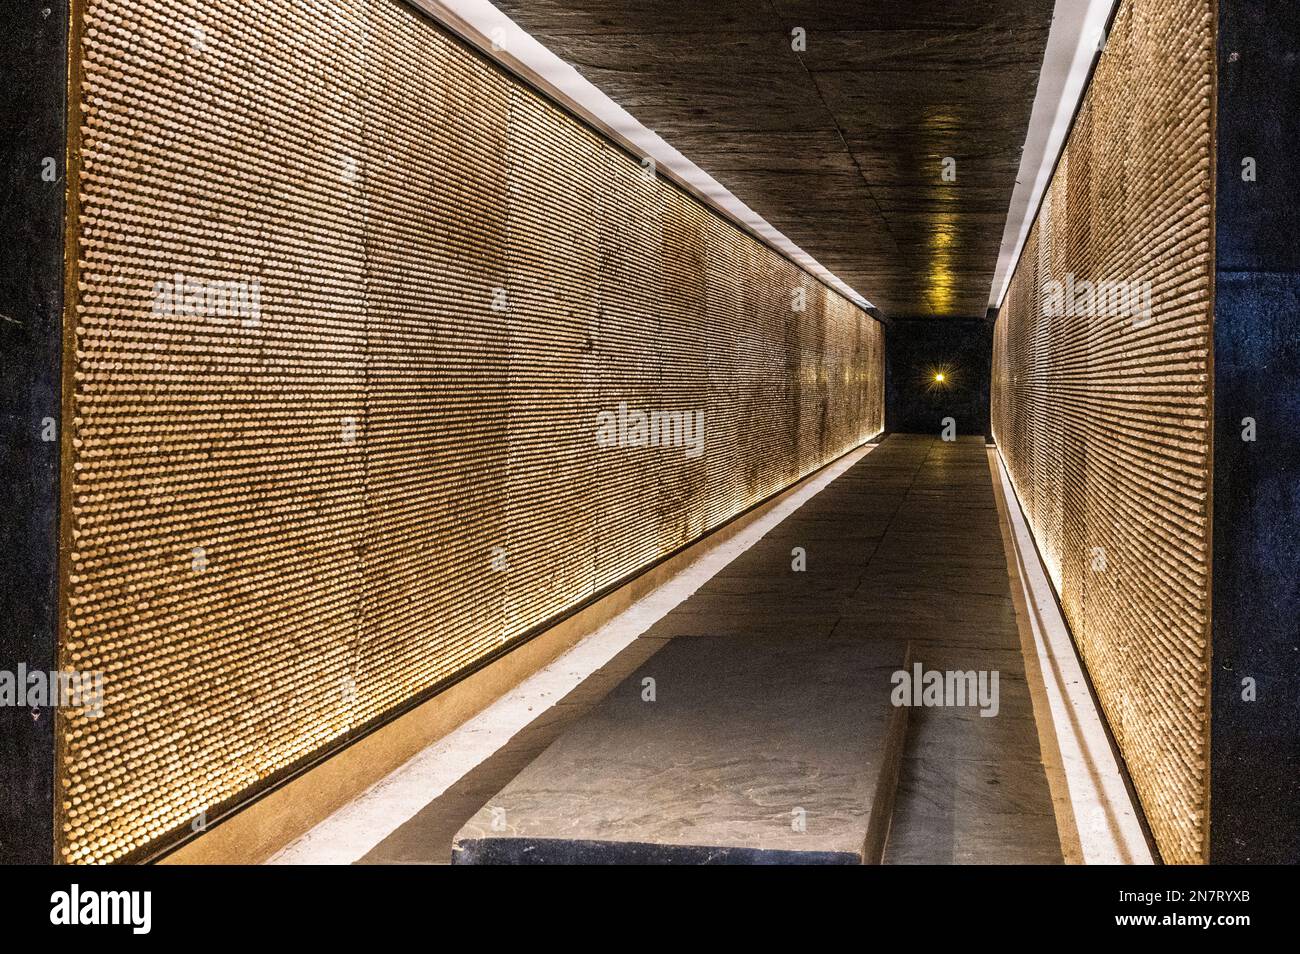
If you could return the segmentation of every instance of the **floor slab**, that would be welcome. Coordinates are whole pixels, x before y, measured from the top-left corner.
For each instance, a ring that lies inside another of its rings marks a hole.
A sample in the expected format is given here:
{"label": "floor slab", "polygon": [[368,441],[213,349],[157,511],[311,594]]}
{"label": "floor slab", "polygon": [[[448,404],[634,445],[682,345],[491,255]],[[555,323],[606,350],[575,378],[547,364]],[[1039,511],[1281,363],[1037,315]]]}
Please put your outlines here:
{"label": "floor slab", "polygon": [[809,647],[783,638],[702,637],[674,641],[621,683],[486,804],[456,836],[453,863],[864,863],[882,844],[888,813],[872,812],[879,798],[892,798],[901,726],[888,700],[891,674],[905,665],[906,647],[898,643],[842,641]]}

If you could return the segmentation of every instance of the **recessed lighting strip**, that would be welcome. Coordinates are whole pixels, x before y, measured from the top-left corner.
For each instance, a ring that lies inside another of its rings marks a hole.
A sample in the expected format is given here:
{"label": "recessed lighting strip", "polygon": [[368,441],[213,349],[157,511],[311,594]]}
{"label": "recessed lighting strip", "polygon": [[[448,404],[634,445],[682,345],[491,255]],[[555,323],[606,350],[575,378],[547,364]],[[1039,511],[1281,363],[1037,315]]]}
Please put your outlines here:
{"label": "recessed lighting strip", "polygon": [[1105,31],[1118,0],[1057,0],[1015,188],[1013,192],[998,261],[991,288],[990,309],[1000,307],[1071,127],[1080,102],[1085,94],[1094,63],[1104,47]]}

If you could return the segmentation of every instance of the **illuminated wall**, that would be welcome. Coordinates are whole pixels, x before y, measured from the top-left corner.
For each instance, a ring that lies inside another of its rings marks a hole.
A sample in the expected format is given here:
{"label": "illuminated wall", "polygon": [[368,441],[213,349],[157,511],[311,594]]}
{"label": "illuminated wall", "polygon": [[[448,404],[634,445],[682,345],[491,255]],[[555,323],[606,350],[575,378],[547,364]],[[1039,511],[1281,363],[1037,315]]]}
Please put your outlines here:
{"label": "illuminated wall", "polygon": [[[1166,862],[1190,862],[1204,858],[1207,817],[1209,643],[1208,638],[1211,274],[1211,130],[1213,59],[1212,4],[1205,0],[1127,0],[1118,12],[1109,41],[1013,278],[995,328],[992,412],[995,437]],[[1105,303],[1094,292],[1106,281]]]}
{"label": "illuminated wall", "polygon": [[[327,4],[85,0],[81,37],[79,220],[65,453],[66,557],[62,665],[106,672],[104,716],[64,715],[59,729],[60,849],[74,863],[140,857],[353,733],[442,685],[584,599],[668,554],[881,431],[882,345],[879,326],[853,305],[696,203],[396,1],[334,0]],[[637,413],[703,416],[704,445],[637,446]],[[622,446],[599,446],[597,424],[623,415]]]}

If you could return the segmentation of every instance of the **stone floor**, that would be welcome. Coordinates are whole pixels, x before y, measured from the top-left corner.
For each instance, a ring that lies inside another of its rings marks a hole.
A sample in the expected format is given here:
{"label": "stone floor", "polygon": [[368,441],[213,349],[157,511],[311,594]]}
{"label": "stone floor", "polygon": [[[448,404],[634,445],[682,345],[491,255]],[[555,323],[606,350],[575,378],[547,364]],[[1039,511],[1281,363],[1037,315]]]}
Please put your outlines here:
{"label": "stone floor", "polygon": [[[860,640],[911,643],[913,661],[927,670],[997,671],[998,715],[984,718],[977,707],[918,707],[912,709],[884,863],[1061,863],[1062,855],[1029,694],[987,456],[981,438],[945,442],[918,435],[893,435],[725,568],[623,652],[476,769],[374,848],[360,863],[448,863],[455,833],[556,739],[670,640],[697,637],[782,637],[810,645]],[[792,572],[796,547],[805,553],[806,570]]]}
{"label": "stone floor", "polygon": [[453,846],[455,863],[878,864],[887,833],[908,712],[890,704],[891,676],[906,665],[907,645],[898,641],[746,634],[725,636],[698,635],[670,641],[506,785],[459,833]]}

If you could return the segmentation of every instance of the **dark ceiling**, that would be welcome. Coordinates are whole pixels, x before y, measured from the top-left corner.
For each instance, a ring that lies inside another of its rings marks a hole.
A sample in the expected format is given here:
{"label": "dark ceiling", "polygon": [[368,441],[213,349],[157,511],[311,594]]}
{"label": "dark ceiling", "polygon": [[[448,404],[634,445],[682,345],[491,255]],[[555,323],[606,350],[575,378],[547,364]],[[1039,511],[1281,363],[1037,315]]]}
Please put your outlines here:
{"label": "dark ceiling", "polygon": [[[715,0],[493,0],[502,11],[889,316],[984,316],[1048,34],[1054,0]],[[942,181],[944,157],[956,159],[956,183]],[[793,28],[806,30],[806,52],[791,50]]]}

